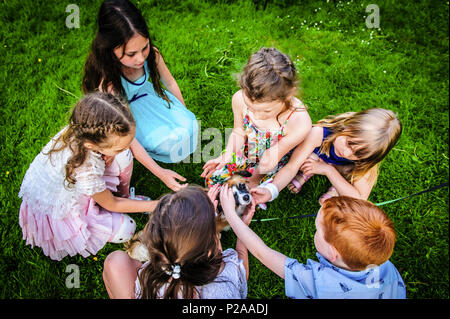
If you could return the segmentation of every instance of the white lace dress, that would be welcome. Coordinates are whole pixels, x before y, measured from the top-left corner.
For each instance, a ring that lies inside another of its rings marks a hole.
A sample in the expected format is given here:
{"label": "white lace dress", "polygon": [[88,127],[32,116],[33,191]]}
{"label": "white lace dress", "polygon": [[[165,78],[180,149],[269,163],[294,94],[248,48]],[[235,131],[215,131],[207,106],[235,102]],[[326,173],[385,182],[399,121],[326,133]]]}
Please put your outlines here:
{"label": "white lace dress", "polygon": [[89,150],[85,162],[75,170],[74,175],[76,183],[69,188],[65,179],[65,165],[72,154],[71,150],[67,147],[60,151],[47,155],[57,137],[63,132],[65,127],[48,143],[32,162],[25,175],[20,190],[19,195],[22,199],[19,216],[19,223],[23,232],[23,238],[28,245],[41,247],[45,255],[55,260],[60,260],[68,255],[72,256],[79,254],[85,257],[98,252],[111,238],[113,234],[113,214],[97,205],[90,195],[103,191],[107,188],[115,192],[120,182],[119,176],[126,161],[119,162],[117,158],[127,158],[132,161],[130,149],[118,154],[111,165],[106,167],[101,154]]}

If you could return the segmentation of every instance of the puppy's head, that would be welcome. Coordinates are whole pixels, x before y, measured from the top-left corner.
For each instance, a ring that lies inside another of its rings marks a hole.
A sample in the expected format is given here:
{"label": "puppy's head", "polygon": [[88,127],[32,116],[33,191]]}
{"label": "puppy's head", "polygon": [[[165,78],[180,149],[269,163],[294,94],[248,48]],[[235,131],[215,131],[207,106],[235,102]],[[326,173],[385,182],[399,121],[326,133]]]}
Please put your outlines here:
{"label": "puppy's head", "polygon": [[250,177],[251,173],[244,171],[237,172],[225,182],[232,189],[235,199],[237,205],[246,206],[251,203],[252,199],[248,185],[248,181],[243,177]]}

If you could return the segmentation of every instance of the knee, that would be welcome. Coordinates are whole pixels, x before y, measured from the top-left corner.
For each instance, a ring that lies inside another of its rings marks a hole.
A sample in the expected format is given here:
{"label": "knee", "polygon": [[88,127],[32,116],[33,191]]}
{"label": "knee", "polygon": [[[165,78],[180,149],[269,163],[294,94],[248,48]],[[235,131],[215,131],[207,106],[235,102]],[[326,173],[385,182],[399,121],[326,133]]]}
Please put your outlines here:
{"label": "knee", "polygon": [[116,250],[107,256],[104,262],[103,277],[105,281],[109,281],[124,270],[130,262],[130,258],[126,252],[120,250]]}

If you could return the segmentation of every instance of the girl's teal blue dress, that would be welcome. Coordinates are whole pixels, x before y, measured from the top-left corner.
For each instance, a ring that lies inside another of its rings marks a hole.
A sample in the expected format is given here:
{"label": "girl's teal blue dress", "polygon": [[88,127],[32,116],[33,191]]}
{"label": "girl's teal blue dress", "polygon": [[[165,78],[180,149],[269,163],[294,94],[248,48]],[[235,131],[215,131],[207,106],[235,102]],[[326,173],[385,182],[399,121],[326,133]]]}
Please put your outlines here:
{"label": "girl's teal blue dress", "polygon": [[126,93],[129,104],[136,123],[136,138],[146,150],[153,159],[166,163],[175,163],[184,159],[194,152],[197,146],[198,130],[198,125],[195,115],[190,111],[172,94],[166,90],[164,91],[171,102],[169,107],[168,103],[160,97],[156,93],[151,82],[148,81],[150,77],[150,73],[146,61],[144,64],[144,75],[135,82],[130,81],[124,77],[121,77],[122,85]]}

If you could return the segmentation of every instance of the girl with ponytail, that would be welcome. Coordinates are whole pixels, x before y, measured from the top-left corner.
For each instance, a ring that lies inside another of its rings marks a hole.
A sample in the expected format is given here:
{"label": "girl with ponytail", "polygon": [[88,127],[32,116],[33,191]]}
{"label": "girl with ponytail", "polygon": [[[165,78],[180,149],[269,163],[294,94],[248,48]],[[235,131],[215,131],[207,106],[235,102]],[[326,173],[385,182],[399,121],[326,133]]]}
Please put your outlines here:
{"label": "girl with ponytail", "polygon": [[[197,186],[188,186],[178,192],[166,195],[162,197],[144,229],[144,241],[149,253],[149,261],[144,264],[130,258],[126,252],[118,250],[110,254],[105,261],[103,277],[108,294],[112,298],[176,299],[237,299],[246,298],[247,292],[248,264],[247,248],[238,240],[235,249],[230,248],[223,251],[216,231],[215,216],[215,208],[217,201],[213,204],[210,198],[216,199],[219,190],[218,186],[211,189],[208,194],[201,188]],[[244,222],[250,224],[254,209],[254,205],[244,216]]]}

